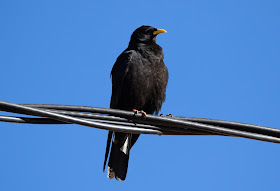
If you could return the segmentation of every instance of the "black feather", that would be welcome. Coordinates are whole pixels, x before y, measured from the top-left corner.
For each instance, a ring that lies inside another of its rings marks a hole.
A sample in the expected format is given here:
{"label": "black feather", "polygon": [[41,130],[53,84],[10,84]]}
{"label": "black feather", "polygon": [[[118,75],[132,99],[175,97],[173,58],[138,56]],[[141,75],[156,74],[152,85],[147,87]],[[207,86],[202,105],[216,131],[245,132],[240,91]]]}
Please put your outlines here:
{"label": "black feather", "polygon": [[[112,83],[112,94],[110,107],[112,108],[132,111],[134,109],[143,110],[148,114],[158,114],[165,99],[166,95],[166,88],[168,80],[168,71],[163,61],[164,54],[161,47],[156,44],[156,35],[153,34],[158,29],[148,26],[142,26],[135,30],[132,35],[128,47],[117,59],[111,71]],[[127,172],[129,156],[129,152],[131,148],[137,140],[139,136],[138,134],[131,134],[114,132],[114,136],[112,144],[108,166],[108,170],[107,174],[110,179],[114,177],[118,180],[125,180]],[[109,131],[105,156],[104,167],[105,168],[111,141],[112,133]]]}

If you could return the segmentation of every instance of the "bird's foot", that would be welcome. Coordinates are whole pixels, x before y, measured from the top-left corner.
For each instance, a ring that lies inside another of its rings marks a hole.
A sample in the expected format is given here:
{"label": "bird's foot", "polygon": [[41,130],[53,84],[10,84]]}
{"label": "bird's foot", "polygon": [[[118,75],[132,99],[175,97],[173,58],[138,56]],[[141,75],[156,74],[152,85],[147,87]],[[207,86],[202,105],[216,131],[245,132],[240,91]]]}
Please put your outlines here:
{"label": "bird's foot", "polygon": [[[169,113],[165,116],[169,117],[172,117],[172,114]],[[159,116],[163,117],[165,115],[161,114]]]}
{"label": "bird's foot", "polygon": [[143,114],[142,115],[142,117],[146,117],[146,112],[142,110],[138,111],[140,110],[133,109],[132,111],[136,114],[135,115],[139,113]]}

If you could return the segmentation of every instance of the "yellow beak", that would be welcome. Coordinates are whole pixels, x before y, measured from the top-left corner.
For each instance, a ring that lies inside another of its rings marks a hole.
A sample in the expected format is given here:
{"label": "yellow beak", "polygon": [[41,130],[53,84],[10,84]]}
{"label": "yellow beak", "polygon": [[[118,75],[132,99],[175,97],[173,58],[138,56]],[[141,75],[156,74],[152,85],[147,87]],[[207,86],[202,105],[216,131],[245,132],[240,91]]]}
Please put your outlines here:
{"label": "yellow beak", "polygon": [[156,35],[162,33],[166,33],[167,31],[163,29],[158,29],[152,33],[154,34],[152,35]]}

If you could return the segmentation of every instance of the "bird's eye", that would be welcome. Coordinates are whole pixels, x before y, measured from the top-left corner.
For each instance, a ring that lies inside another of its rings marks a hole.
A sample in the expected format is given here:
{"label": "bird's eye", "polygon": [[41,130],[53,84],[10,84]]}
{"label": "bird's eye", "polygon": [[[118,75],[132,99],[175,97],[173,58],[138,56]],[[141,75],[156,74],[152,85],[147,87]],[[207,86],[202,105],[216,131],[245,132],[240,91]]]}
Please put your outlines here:
{"label": "bird's eye", "polygon": [[145,30],[145,32],[146,34],[150,32],[150,29],[149,28]]}

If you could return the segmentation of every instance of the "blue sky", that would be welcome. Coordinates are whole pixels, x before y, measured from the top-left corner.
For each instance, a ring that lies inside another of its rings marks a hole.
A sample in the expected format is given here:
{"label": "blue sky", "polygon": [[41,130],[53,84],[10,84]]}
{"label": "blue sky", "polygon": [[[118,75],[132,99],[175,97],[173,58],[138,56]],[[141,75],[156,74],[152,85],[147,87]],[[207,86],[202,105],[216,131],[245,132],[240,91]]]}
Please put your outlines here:
{"label": "blue sky", "polygon": [[[165,29],[169,32],[159,35],[157,42],[162,46],[170,76],[167,92],[167,98],[160,113],[171,113],[175,116],[189,116],[229,120],[280,128],[279,107],[280,88],[279,84],[280,56],[280,2],[275,0],[267,1],[255,0],[205,1],[157,1],[96,1],[88,0],[84,1],[60,0],[39,1],[29,0],[25,1],[12,0],[0,2],[0,47],[1,81],[0,100],[18,103],[64,104],[109,107],[111,91],[110,71],[118,55],[126,48],[132,32],[141,25],[149,25]],[[102,171],[107,131],[75,125],[37,125],[0,123],[0,190],[6,191],[23,190],[33,191],[80,190],[165,190],[175,189],[192,190],[279,190],[280,153],[279,145],[275,144],[239,138],[212,136],[166,136],[142,135],[132,150],[126,182],[110,181]]]}

